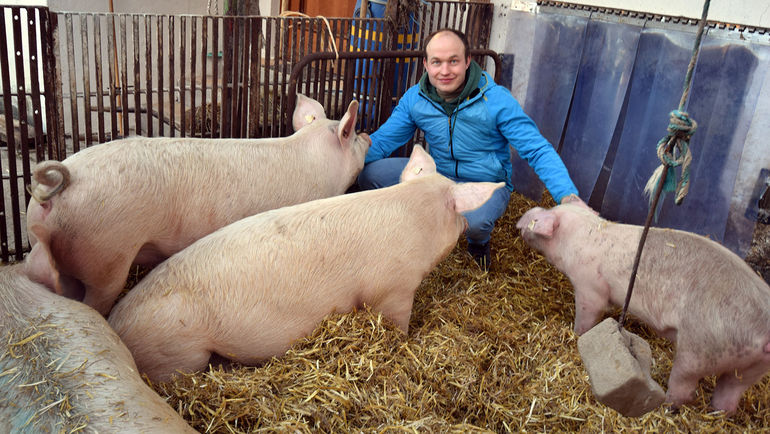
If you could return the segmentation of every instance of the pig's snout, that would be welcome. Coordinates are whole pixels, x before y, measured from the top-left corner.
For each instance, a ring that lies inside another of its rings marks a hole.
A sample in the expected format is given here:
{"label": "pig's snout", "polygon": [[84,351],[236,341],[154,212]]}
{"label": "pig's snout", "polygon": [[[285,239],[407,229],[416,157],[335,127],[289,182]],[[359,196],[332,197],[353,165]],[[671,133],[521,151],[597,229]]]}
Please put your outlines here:
{"label": "pig's snout", "polygon": [[[516,225],[516,228],[523,231],[528,225],[528,224],[532,224],[536,221],[533,219],[526,219],[523,217],[518,220],[518,221]],[[529,221],[529,223],[526,222]]]}
{"label": "pig's snout", "polygon": [[371,144],[371,139],[369,135],[366,133],[362,132],[358,134],[359,139],[365,140],[367,144],[367,146],[368,148]]}

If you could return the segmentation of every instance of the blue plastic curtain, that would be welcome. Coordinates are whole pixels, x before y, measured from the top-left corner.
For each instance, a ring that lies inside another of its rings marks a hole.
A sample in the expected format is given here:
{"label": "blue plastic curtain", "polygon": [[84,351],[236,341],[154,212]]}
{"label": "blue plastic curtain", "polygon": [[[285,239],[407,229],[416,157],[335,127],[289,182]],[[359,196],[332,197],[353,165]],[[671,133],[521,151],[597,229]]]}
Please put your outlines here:
{"label": "blue plastic curtain", "polygon": [[[511,13],[509,17],[508,40],[504,55],[515,57],[514,69],[502,73],[513,75],[512,90],[544,135],[559,151],[582,197],[606,218],[624,223],[643,224],[648,211],[648,199],[643,194],[644,185],[660,162],[656,153],[657,142],[666,135],[670,112],[678,107],[695,39],[696,26],[678,28],[619,22],[555,13]],[[756,219],[757,185],[763,182],[770,164],[770,130],[767,74],[770,46],[744,40],[733,31],[711,29],[704,37],[693,77],[686,111],[699,125],[690,142],[693,159],[691,167],[689,193],[680,206],[673,204],[673,194],[664,195],[655,226],[681,229],[712,237],[743,257],[748,249]],[[534,199],[540,198],[544,187],[525,162],[514,155],[514,185],[519,192]]]}

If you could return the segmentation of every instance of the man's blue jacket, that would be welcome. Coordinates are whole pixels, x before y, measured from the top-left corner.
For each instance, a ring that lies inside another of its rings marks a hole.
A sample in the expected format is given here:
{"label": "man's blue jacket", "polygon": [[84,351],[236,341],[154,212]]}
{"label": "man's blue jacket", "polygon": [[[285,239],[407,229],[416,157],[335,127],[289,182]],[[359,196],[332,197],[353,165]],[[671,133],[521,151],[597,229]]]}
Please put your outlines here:
{"label": "man's blue jacket", "polygon": [[436,163],[438,172],[462,182],[476,181],[505,182],[510,192],[514,188],[511,180],[512,168],[509,145],[513,146],[521,158],[525,159],[542,181],[558,204],[565,195],[578,194],[565,166],[553,147],[540,133],[536,125],[524,112],[509,90],[496,84],[487,72],[483,72],[476,91],[458,105],[451,115],[447,115],[442,107],[421,91],[419,83],[409,88],[401,98],[388,120],[375,132],[371,134],[372,144],[366,156],[366,163],[384,158],[411,139],[417,127],[424,131],[427,148]]}

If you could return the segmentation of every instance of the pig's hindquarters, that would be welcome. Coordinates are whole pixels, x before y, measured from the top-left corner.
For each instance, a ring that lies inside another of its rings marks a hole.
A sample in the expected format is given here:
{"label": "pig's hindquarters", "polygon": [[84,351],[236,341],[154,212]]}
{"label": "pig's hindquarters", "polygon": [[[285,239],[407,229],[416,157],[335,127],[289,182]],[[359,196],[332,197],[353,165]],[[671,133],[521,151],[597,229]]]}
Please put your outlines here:
{"label": "pig's hindquarters", "polygon": [[[641,259],[629,310],[659,334],[675,344],[676,352],[668,382],[667,401],[677,407],[691,400],[700,378],[718,374],[717,384],[712,399],[712,407],[730,412],[735,410],[743,392],[762,377],[770,368],[770,316],[770,293],[765,285],[742,260],[717,243],[687,232],[666,229],[652,228],[648,235]],[[634,259],[629,252],[613,254],[614,261],[605,261],[604,274],[613,290],[611,301],[614,306],[623,306]],[[629,233],[638,232],[626,230],[634,227],[623,225],[612,225]],[[619,245],[632,245],[626,239]]]}

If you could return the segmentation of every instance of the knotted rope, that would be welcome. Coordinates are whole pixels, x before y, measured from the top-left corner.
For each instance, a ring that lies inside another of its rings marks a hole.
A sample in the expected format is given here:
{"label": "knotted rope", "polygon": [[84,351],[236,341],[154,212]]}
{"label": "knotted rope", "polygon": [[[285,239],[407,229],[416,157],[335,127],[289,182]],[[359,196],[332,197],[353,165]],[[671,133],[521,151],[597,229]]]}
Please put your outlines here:
{"label": "knotted rope", "polygon": [[[669,191],[678,191],[674,202],[679,206],[687,193],[689,186],[689,166],[692,159],[689,152],[689,141],[697,126],[696,122],[690,118],[684,110],[690,92],[692,76],[700,48],[703,31],[705,27],[710,0],[705,0],[690,62],[686,74],[684,88],[678,109],[671,112],[668,130],[669,134],[658,142],[658,155],[663,164],[657,168],[648,182],[644,191],[655,190],[644,227],[640,238],[634,262],[623,309],[619,322],[619,329],[623,328],[644,244],[664,186],[668,186]],[[682,177],[677,186],[673,188],[673,181],[667,182],[667,178],[673,180],[675,176],[674,167],[682,165]],[[674,148],[678,151],[679,157],[674,156]]]}
{"label": "knotted rope", "polygon": [[[685,112],[678,110],[673,110],[670,114],[670,122],[667,129],[669,134],[658,142],[657,154],[662,164],[656,169],[645,187],[644,193],[650,195],[650,205],[653,201],[652,193],[661,181],[662,172],[667,169],[666,181],[663,186],[662,193],[676,191],[675,204],[680,205],[689,190],[690,165],[692,161],[692,157],[689,151],[689,141],[698,124]],[[679,182],[675,182],[675,169],[678,165],[682,167],[681,176]]]}

